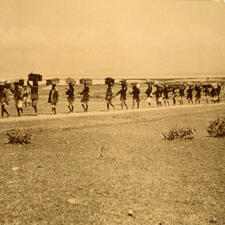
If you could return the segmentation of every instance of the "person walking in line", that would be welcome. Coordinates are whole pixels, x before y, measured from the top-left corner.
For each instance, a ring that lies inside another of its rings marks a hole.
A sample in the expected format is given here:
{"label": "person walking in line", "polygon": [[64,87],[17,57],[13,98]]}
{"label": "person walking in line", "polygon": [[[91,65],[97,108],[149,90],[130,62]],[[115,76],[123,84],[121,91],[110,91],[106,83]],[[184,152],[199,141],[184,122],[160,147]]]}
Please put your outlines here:
{"label": "person walking in line", "polygon": [[221,86],[220,84],[217,84],[217,88],[216,89],[218,98],[218,102],[220,102],[220,98]]}
{"label": "person walking in line", "polygon": [[16,82],[14,85],[14,88],[11,87],[11,92],[12,92],[14,96],[15,104],[19,118],[23,113],[23,96],[24,90],[22,86],[21,84],[20,86],[20,84]]}
{"label": "person walking in line", "polygon": [[212,86],[211,93],[210,91],[211,98],[211,102],[215,104],[217,101],[218,103],[218,97],[217,90],[215,86]]}
{"label": "person walking in line", "polygon": [[31,100],[31,104],[34,109],[34,110],[37,115],[37,107],[39,95],[38,92],[38,81],[36,80],[33,81],[33,84],[30,84],[30,82],[28,79],[27,84],[30,88],[31,91],[30,96]]}
{"label": "person walking in line", "polygon": [[185,95],[184,90],[185,92],[185,87],[183,84],[179,89],[179,102],[181,106],[183,103],[183,99]]}
{"label": "person walking in line", "polygon": [[167,104],[169,107],[169,95],[168,86],[166,85],[163,90],[163,96],[162,94],[163,97],[165,107]]}
{"label": "person walking in line", "polygon": [[147,96],[147,101],[149,106],[151,106],[152,94],[152,85],[150,82],[146,84],[148,85],[148,86],[145,92]]}
{"label": "person walking in line", "polygon": [[24,86],[24,93],[23,98],[25,107],[28,108],[26,107],[30,106],[30,102],[31,104],[30,100],[30,96],[31,94],[29,88],[26,86]]}
{"label": "person walking in line", "polygon": [[84,88],[82,92],[79,94],[82,95],[81,102],[82,102],[82,106],[84,110],[84,112],[87,112],[88,110],[88,104],[90,95],[89,94],[89,88],[86,82],[84,82]]}
{"label": "person walking in line", "polygon": [[118,92],[117,93],[114,97],[117,97],[115,96],[120,95],[121,107],[122,111],[125,105],[126,109],[128,109],[128,107],[126,103],[126,98],[127,84],[125,82],[121,81],[121,90]]}
{"label": "person walking in line", "polygon": [[55,115],[56,113],[56,106],[58,102],[59,98],[58,89],[57,91],[56,84],[53,83],[52,86],[52,88],[49,93],[48,103],[50,103],[52,107],[52,111]]}
{"label": "person walking in line", "polygon": [[137,88],[137,84],[133,83],[135,84],[132,84],[132,92],[129,93],[132,95],[132,110],[134,107],[136,102],[137,106],[137,109],[139,109],[140,99],[139,94],[140,96],[140,90],[138,86]]}
{"label": "person walking in line", "polygon": [[195,98],[195,104],[200,104],[201,98],[201,89],[200,85],[196,85],[195,88],[196,93]]}
{"label": "person walking in line", "polygon": [[107,88],[106,93],[105,99],[107,106],[107,110],[109,110],[109,107],[112,106],[112,107],[115,111],[115,108],[113,104],[112,103],[113,94],[112,89],[112,84],[109,84]]}
{"label": "person walking in line", "polygon": [[190,84],[189,87],[187,90],[187,98],[189,105],[190,103],[193,104],[193,91],[194,89]]}
{"label": "person walking in line", "polygon": [[154,93],[152,94],[155,94],[156,101],[156,105],[158,106],[162,106],[163,105],[162,101],[163,97],[162,99],[163,91],[163,86],[159,85],[160,84],[155,84],[156,89]]}
{"label": "person walking in line", "polygon": [[203,90],[205,97],[206,104],[207,103],[209,103],[210,93],[209,87],[211,87],[209,85],[205,85],[203,86]]}
{"label": "person walking in line", "polygon": [[9,95],[8,90],[6,86],[6,84],[5,84],[1,86],[0,87],[0,96],[1,110],[1,114],[3,119],[4,117],[4,112],[7,116],[8,118],[9,116],[9,114],[6,108],[6,105],[10,104],[9,103]]}
{"label": "person walking in line", "polygon": [[176,101],[177,93],[175,87],[172,92],[172,98],[174,107],[176,105]]}
{"label": "person walking in line", "polygon": [[69,113],[73,113],[74,109],[74,101],[75,97],[74,92],[74,85],[73,83],[69,83],[69,87],[66,92],[68,103]]}

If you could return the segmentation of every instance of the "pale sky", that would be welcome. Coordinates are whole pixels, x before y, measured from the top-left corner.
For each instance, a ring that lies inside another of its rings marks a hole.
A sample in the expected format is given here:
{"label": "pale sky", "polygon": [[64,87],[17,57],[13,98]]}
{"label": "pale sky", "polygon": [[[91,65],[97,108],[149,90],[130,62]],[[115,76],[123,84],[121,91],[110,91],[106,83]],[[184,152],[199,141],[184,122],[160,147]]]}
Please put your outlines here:
{"label": "pale sky", "polygon": [[45,76],[56,76],[60,77],[67,76],[80,77],[103,78],[108,75],[116,77],[139,77],[176,76],[180,77],[195,74],[206,75],[225,74],[225,3],[212,1],[201,0],[197,1],[191,0],[182,1],[138,0],[0,0],[0,77],[26,76],[31,72],[41,73]]}

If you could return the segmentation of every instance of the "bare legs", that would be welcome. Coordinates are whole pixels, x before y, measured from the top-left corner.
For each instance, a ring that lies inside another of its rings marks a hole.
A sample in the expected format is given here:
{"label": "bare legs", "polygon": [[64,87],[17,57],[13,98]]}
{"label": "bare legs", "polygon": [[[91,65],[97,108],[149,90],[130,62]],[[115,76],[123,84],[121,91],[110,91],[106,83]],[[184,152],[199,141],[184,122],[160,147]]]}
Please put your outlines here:
{"label": "bare legs", "polygon": [[112,99],[106,99],[107,109],[108,111],[110,106],[115,110],[115,108],[113,104],[112,103]]}
{"label": "bare legs", "polygon": [[4,113],[6,113],[7,117],[9,117],[9,114],[7,110],[6,109],[4,104],[1,105],[2,113],[2,117],[4,117]]}

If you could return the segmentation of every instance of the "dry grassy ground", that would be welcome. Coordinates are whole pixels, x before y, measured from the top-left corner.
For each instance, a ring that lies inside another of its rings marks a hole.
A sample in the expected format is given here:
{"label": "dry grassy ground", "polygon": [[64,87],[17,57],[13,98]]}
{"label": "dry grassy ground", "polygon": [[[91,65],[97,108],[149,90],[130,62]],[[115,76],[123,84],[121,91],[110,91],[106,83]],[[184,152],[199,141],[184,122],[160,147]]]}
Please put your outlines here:
{"label": "dry grassy ground", "polygon": [[[24,225],[41,224],[112,225],[116,224],[129,225],[156,225],[161,224],[174,225],[178,224],[189,225],[205,225],[215,223],[221,225],[225,225],[225,211],[224,207],[225,197],[225,138],[209,138],[206,129],[209,121],[220,116],[224,116],[225,105],[204,105],[199,107],[161,108],[147,112],[132,112],[114,115],[75,117],[48,120],[20,121],[12,123],[1,123],[0,144],[0,224],[19,224]],[[32,144],[22,146],[6,144],[7,140],[4,134],[7,129],[16,127],[21,128],[32,128]],[[168,130],[174,124],[196,128],[197,132],[194,139],[186,140],[166,141],[162,139],[161,133]],[[132,215],[128,215],[128,210],[132,210]],[[73,199],[71,204],[68,199]]]}

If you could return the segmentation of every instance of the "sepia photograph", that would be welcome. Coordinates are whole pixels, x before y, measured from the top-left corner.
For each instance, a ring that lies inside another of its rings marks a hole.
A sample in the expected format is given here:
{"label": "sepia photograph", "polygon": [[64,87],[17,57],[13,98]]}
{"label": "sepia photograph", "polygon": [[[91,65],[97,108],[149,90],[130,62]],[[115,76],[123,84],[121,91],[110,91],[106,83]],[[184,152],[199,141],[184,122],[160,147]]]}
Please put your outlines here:
{"label": "sepia photograph", "polygon": [[0,209],[0,225],[212,225],[225,225],[225,0],[0,0]]}

